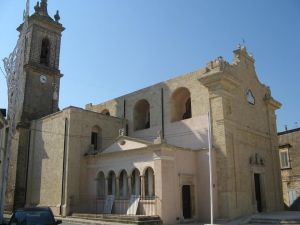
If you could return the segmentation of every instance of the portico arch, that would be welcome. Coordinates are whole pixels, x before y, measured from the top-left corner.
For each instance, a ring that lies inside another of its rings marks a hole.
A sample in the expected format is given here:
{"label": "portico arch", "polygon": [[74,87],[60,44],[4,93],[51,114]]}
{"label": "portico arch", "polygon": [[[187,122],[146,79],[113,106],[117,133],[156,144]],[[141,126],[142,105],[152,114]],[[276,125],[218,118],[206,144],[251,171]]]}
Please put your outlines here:
{"label": "portico arch", "polygon": [[128,193],[128,176],[126,170],[122,170],[119,176],[119,196],[123,198],[127,197]]}
{"label": "portico arch", "polygon": [[145,191],[145,196],[148,197],[154,197],[155,195],[155,187],[154,176],[154,172],[152,168],[150,167],[148,167],[145,171],[144,175],[144,179],[145,185],[144,183]]}
{"label": "portico arch", "polygon": [[135,168],[132,172],[131,177],[131,187],[132,193],[130,194],[135,195],[140,195],[141,193],[141,183],[140,174],[139,170]]}
{"label": "portico arch", "polygon": [[114,171],[110,171],[108,175],[108,195],[115,195],[116,191],[116,176]]}
{"label": "portico arch", "polygon": [[105,176],[103,172],[101,171],[100,171],[97,176],[97,197],[100,198],[104,198],[105,194]]}

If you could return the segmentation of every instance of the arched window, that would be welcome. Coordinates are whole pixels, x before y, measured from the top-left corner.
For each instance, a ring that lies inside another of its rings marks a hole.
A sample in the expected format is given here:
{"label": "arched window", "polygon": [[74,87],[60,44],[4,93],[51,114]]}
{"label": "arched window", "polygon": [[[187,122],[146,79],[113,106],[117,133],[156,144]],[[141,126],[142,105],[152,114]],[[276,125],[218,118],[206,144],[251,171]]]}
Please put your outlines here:
{"label": "arched window", "polygon": [[153,169],[149,167],[145,172],[145,177],[144,182],[145,180],[145,194],[147,197],[151,197],[155,196],[155,186],[154,177],[154,173]]}
{"label": "arched window", "polygon": [[97,197],[100,198],[104,198],[105,196],[105,176],[103,172],[99,172],[97,176]]}
{"label": "arched window", "polygon": [[115,195],[116,185],[116,177],[114,172],[112,171],[109,172],[108,181],[108,195]]}
{"label": "arched window", "polygon": [[119,181],[119,187],[120,197],[124,197],[123,198],[127,197],[128,189],[127,190],[128,186],[127,172],[124,170],[122,170],[121,174],[120,172]]}
{"label": "arched window", "polygon": [[190,118],[192,117],[191,97],[190,93],[188,89],[184,87],[179,87],[181,88],[176,89],[172,95],[171,98],[171,120],[172,122]]}
{"label": "arched window", "polygon": [[46,66],[50,65],[49,64],[50,48],[50,43],[48,39],[46,38],[45,37],[42,41],[41,50],[40,59],[40,63]]}
{"label": "arched window", "polygon": [[148,101],[144,99],[143,99],[141,100],[140,100],[135,104],[133,116],[134,116],[134,130],[140,130],[150,128],[150,105]]}
{"label": "arched window", "polygon": [[105,109],[101,111],[101,114],[108,116],[110,116],[110,113],[108,109]]}
{"label": "arched window", "polygon": [[131,185],[132,195],[140,195],[141,192],[140,191],[141,180],[140,179],[140,173],[138,169],[134,169],[131,176]]}
{"label": "arched window", "polygon": [[91,145],[93,146],[93,150],[97,150],[101,149],[102,145],[102,129],[100,127],[96,126],[95,125],[92,129],[91,136]]}

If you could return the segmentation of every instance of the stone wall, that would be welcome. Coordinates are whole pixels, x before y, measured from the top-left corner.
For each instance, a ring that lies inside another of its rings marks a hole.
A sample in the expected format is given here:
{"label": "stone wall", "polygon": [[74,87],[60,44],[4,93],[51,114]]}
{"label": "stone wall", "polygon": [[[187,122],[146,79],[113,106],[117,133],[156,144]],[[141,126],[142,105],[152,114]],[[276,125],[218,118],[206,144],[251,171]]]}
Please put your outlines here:
{"label": "stone wall", "polygon": [[[61,213],[65,215],[69,212],[67,205],[71,196],[78,195],[79,189],[79,181],[83,162],[82,158],[87,152],[91,151],[91,137],[92,128],[96,125],[102,129],[103,136],[102,137],[103,148],[108,146],[119,136],[119,130],[124,126],[125,122],[121,119],[102,115],[98,113],[88,111],[74,107],[69,107],[59,112],[32,122],[31,127],[31,134],[28,179],[27,199],[26,206],[47,206],[51,207],[56,215]],[[100,148],[95,151],[101,151]]]}
{"label": "stone wall", "polygon": [[289,130],[278,134],[279,142],[279,151],[284,148],[288,150],[289,161],[290,167],[281,169],[282,184],[283,188],[283,193],[284,203],[286,208],[292,210],[300,210],[300,129]]}

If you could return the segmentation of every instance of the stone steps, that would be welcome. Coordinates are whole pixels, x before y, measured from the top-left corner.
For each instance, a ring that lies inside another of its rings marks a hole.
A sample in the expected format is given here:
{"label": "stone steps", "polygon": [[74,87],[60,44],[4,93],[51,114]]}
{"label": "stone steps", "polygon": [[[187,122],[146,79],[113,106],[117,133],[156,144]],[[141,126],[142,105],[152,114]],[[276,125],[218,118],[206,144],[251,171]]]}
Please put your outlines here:
{"label": "stone steps", "polygon": [[244,225],[268,225],[266,224],[273,225],[300,225],[300,220],[298,219],[280,219],[262,218],[252,218]]}
{"label": "stone steps", "polygon": [[89,214],[73,213],[71,217],[68,218],[74,218],[91,220],[107,222],[112,222],[128,224],[147,225],[160,225],[163,223],[162,222],[159,216],[153,216],[133,215],[134,216],[126,215],[106,214]]}

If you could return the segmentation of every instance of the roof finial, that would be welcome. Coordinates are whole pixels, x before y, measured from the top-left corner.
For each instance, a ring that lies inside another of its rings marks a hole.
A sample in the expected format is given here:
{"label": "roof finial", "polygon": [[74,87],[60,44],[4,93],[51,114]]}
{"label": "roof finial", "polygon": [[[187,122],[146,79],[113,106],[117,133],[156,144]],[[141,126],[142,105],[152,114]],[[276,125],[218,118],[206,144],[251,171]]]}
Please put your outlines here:
{"label": "roof finial", "polygon": [[35,6],[34,9],[36,13],[38,13],[40,9],[40,5],[39,1],[38,1]]}
{"label": "roof finial", "polygon": [[41,15],[48,16],[47,7],[47,0],[41,0],[40,8],[41,12],[40,10],[41,14]]}
{"label": "roof finial", "polygon": [[57,10],[55,15],[54,16],[55,21],[58,22],[59,22],[60,19],[59,10]]}

